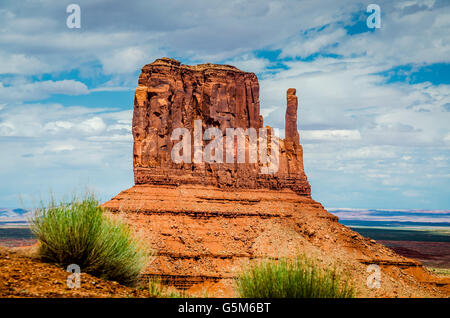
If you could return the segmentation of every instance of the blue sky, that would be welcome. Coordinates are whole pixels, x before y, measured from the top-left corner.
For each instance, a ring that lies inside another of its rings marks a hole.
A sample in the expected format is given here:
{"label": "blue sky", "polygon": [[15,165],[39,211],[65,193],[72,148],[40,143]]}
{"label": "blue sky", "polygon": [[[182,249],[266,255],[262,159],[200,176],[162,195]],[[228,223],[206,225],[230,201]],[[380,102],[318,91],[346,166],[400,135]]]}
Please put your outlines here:
{"label": "blue sky", "polygon": [[[450,181],[450,3],[446,1],[375,1],[381,7],[381,29],[367,29],[367,1],[166,1],[162,4],[156,1],[100,1],[6,1],[0,3],[0,207],[31,207],[52,192],[57,196],[68,195],[87,186],[94,189],[104,201],[133,184],[131,121],[134,91],[141,66],[163,56],[173,57],[186,64],[211,62],[231,64],[258,75],[261,88],[260,102],[266,125],[284,129],[285,94],[288,87],[296,87],[300,103],[298,126],[304,150],[304,165],[312,187],[313,198],[330,207],[397,209],[450,209],[449,189]],[[66,5],[77,2],[81,8],[81,29],[66,28]]]}

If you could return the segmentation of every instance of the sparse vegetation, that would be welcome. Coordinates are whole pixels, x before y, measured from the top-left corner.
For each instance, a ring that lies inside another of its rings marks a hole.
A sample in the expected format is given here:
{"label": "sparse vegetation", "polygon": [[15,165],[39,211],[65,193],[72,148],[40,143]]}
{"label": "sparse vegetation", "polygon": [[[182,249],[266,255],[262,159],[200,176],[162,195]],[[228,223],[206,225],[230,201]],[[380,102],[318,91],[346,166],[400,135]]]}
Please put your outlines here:
{"label": "sparse vegetation", "polygon": [[187,298],[191,296],[187,295],[184,291],[178,291],[177,289],[168,287],[163,285],[159,279],[150,279],[149,281],[148,290],[150,295],[157,298]]}
{"label": "sparse vegetation", "polygon": [[76,197],[69,203],[62,203],[56,204],[53,200],[48,207],[42,207],[31,221],[31,228],[40,242],[39,254],[44,261],[58,264],[65,267],[71,264],[78,264],[82,271],[98,277],[116,281],[125,285],[134,285],[137,281],[139,274],[144,267],[149,257],[149,250],[136,239],[131,230],[124,222],[106,215],[93,194],[86,194],[80,199]]}
{"label": "sparse vegetation", "polygon": [[342,273],[335,268],[322,268],[314,261],[304,256],[300,256],[294,259],[281,259],[277,261],[265,261],[250,267],[239,276],[236,283],[237,290],[241,297],[248,298],[350,298],[355,296],[355,290],[349,279],[344,277]]}

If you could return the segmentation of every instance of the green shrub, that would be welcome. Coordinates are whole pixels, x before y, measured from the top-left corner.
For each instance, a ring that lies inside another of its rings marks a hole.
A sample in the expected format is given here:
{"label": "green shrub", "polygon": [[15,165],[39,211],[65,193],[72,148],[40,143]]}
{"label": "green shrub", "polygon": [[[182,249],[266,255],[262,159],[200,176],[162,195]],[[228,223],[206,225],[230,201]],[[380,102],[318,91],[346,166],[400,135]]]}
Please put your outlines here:
{"label": "green shrub", "polygon": [[68,204],[61,203],[57,205],[52,201],[48,207],[42,207],[31,221],[31,228],[40,242],[39,254],[43,260],[65,267],[71,264],[78,264],[82,271],[98,277],[116,281],[126,285],[134,285],[137,281],[139,274],[146,264],[149,256],[149,250],[142,245],[133,235],[132,231],[125,223],[104,214],[103,209],[99,207],[99,203],[92,194],[86,194],[82,199],[74,198],[72,202]]}
{"label": "green shrub", "polygon": [[238,278],[236,282],[236,288],[241,297],[248,298],[347,298],[354,297],[355,291],[352,285],[348,279],[342,277],[342,273],[338,272],[335,268],[322,268],[315,262],[305,256],[300,256],[294,259],[281,259],[277,261],[266,261],[252,266],[242,273]]}

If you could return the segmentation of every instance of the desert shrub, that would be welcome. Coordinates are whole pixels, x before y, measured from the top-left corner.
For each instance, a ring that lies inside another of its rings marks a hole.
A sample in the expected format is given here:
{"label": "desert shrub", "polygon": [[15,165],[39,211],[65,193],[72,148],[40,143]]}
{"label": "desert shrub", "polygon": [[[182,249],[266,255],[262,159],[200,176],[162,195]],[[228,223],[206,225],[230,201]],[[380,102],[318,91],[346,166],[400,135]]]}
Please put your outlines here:
{"label": "desert shrub", "polygon": [[355,291],[349,279],[334,267],[323,267],[322,269],[318,263],[304,256],[300,256],[294,259],[281,259],[277,261],[264,261],[250,267],[239,276],[236,281],[236,288],[241,297],[248,298],[347,298],[354,297]]}
{"label": "desert shrub", "polygon": [[35,216],[31,221],[31,228],[40,242],[39,253],[43,260],[65,267],[71,264],[78,264],[82,271],[98,277],[116,281],[126,285],[134,285],[149,256],[149,250],[135,238],[130,228],[122,221],[105,214],[98,201],[92,194],[86,194],[80,200],[76,197],[69,203],[61,203],[57,204],[52,200],[48,207],[43,207],[37,211]]}

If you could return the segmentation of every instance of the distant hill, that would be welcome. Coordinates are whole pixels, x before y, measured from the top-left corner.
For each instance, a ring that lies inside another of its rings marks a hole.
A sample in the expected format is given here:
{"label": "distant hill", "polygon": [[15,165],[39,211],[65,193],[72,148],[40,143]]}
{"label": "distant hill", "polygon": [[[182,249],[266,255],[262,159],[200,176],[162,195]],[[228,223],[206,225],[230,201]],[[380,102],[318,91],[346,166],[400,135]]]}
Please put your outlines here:
{"label": "distant hill", "polygon": [[4,208],[0,208],[0,226],[11,225],[23,225],[27,224],[28,219],[33,216],[33,210],[31,209],[13,208],[15,209]]}
{"label": "distant hill", "polygon": [[338,208],[328,208],[329,212],[339,217],[339,222],[345,225],[353,227],[361,226],[380,227],[428,227],[450,227],[450,210],[416,210],[364,209]]}

